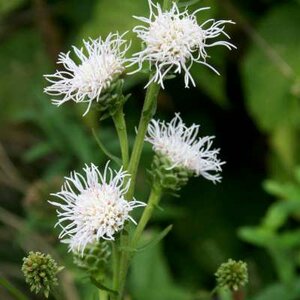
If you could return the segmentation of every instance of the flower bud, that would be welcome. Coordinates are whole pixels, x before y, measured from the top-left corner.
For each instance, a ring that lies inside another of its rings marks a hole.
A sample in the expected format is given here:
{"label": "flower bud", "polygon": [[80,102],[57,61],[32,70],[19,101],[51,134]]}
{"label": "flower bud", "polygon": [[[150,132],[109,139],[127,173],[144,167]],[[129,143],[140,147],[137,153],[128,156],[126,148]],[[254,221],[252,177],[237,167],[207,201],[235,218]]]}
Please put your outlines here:
{"label": "flower bud", "polygon": [[152,178],[152,180],[165,190],[165,192],[175,193],[180,190],[183,186],[187,184],[189,177],[193,175],[192,172],[185,168],[178,166],[174,167],[168,158],[166,156],[158,154],[154,155],[153,161],[151,166],[151,170],[149,170],[150,175]]}
{"label": "flower bud", "polygon": [[23,258],[22,271],[24,275],[26,283],[28,283],[31,291],[36,293],[43,292],[44,296],[48,298],[51,288],[58,285],[57,273],[62,270],[62,267],[59,267],[53,258],[48,254],[47,255],[40,252],[34,252],[30,251],[28,256]]}
{"label": "flower bud", "polygon": [[85,249],[83,253],[79,252],[74,252],[73,260],[75,264],[79,267],[84,270],[92,276],[99,280],[103,279],[102,277],[107,273],[109,266],[109,262],[111,255],[111,251],[108,242],[104,241],[92,244],[89,244]]}
{"label": "flower bud", "polygon": [[240,289],[241,287],[246,285],[248,282],[248,274],[247,265],[245,262],[241,261],[237,261],[230,259],[228,261],[222,264],[221,265],[215,274],[217,281],[218,287],[224,287],[232,291],[236,291]]}

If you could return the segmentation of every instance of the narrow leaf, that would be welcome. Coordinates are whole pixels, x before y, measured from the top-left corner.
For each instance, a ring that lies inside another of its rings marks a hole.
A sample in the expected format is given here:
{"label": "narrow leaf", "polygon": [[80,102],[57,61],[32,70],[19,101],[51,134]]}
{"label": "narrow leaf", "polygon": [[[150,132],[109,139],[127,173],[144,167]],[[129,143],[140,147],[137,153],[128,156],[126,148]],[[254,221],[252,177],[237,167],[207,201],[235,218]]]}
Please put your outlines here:
{"label": "narrow leaf", "polygon": [[17,300],[29,300],[23,293],[9,282],[9,281],[2,277],[0,277],[0,286],[2,286]]}
{"label": "narrow leaf", "polygon": [[98,281],[93,277],[90,277],[91,282],[95,285],[98,289],[103,290],[115,295],[118,295],[118,292],[107,287]]}
{"label": "narrow leaf", "polygon": [[173,226],[174,225],[169,225],[169,226],[165,228],[162,232],[155,237],[149,242],[145,245],[139,248],[138,247],[138,251],[143,251],[149,248],[154,246],[160,242],[171,230]]}
{"label": "narrow leaf", "polygon": [[94,129],[95,128],[92,128],[92,132],[95,139],[99,147],[103,152],[103,153],[120,166],[122,165],[122,163],[121,159],[120,159],[116,156],[110,153],[103,144],[98,137]]}

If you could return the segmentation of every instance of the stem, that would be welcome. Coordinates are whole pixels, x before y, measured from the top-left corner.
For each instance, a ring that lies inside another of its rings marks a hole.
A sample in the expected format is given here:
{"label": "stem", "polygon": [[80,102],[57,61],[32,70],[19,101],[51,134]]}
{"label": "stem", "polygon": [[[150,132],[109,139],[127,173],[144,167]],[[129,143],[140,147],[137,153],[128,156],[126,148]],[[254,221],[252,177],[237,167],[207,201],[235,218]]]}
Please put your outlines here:
{"label": "stem", "polygon": [[129,189],[127,193],[127,199],[131,199],[133,197],[135,186],[136,177],[142,151],[145,137],[148,125],[151,119],[155,113],[157,103],[157,99],[160,88],[160,85],[155,82],[153,82],[148,86],[147,90],[144,104],[139,124],[137,134],[133,148],[129,165],[128,170],[131,175],[131,183]]}
{"label": "stem", "polygon": [[107,291],[101,290],[99,288],[99,300],[109,300],[109,299]]}
{"label": "stem", "polygon": [[113,114],[112,118],[114,122],[116,130],[117,131],[120,143],[121,151],[122,156],[123,166],[125,170],[128,168],[129,157],[128,142],[127,132],[125,118],[124,120],[123,106],[114,113],[116,114]]}
{"label": "stem", "polygon": [[162,190],[160,186],[154,184],[151,191],[147,205],[144,210],[141,218],[133,235],[131,243],[131,247],[134,248],[136,247],[145,228],[152,215],[154,209],[158,204],[161,198],[162,194]]}
{"label": "stem", "polygon": [[232,300],[244,300],[244,295],[243,291],[239,290],[237,291],[233,291],[232,294]]}
{"label": "stem", "polygon": [[[147,205],[144,210],[141,218],[134,233],[130,243],[129,248],[135,249],[147,224],[151,217],[154,209],[158,204],[161,198],[162,194],[162,190],[159,186],[154,184],[151,191],[148,201]],[[123,252],[120,269],[120,275],[119,279],[120,281],[119,296],[118,300],[121,300],[126,280],[126,278],[130,261],[134,253],[127,252]]]}
{"label": "stem", "polygon": [[[118,289],[119,281],[119,254],[117,244],[116,246],[114,242],[112,244],[112,251],[113,269],[113,290],[117,290]],[[112,295],[112,300],[117,298],[116,297],[116,296]]]}

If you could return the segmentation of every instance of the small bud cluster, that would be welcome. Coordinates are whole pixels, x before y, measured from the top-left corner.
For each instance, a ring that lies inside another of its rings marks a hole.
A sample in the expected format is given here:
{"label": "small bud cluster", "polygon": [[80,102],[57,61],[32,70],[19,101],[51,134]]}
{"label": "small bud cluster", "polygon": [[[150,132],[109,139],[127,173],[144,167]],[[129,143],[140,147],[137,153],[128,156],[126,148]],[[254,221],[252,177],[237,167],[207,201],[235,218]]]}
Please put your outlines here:
{"label": "small bud cluster", "polygon": [[218,287],[223,287],[228,289],[232,291],[236,291],[240,289],[241,287],[246,285],[248,282],[248,274],[247,265],[245,262],[241,261],[237,261],[230,259],[228,261],[222,264],[221,265],[215,274],[217,281]]}
{"label": "small bud cluster", "polygon": [[108,271],[109,267],[109,263],[111,255],[111,251],[109,245],[109,243],[105,241],[100,242],[88,245],[85,249],[83,255],[79,252],[73,252],[73,260],[76,265],[87,272],[90,275],[94,277],[98,280],[102,280],[105,275]]}
{"label": "small bud cluster", "polygon": [[24,275],[26,283],[28,283],[31,291],[36,293],[43,292],[44,296],[48,298],[51,288],[58,285],[57,274],[62,268],[58,266],[54,259],[48,254],[47,255],[40,252],[34,252],[30,251],[28,256],[23,258],[22,271]]}
{"label": "small bud cluster", "polygon": [[179,166],[173,167],[173,165],[167,157],[163,155],[155,154],[152,162],[151,169],[149,172],[153,182],[159,184],[159,186],[163,188],[165,192],[169,192],[173,194],[180,190],[184,186],[187,184],[188,180],[193,174],[192,172],[185,168]]}

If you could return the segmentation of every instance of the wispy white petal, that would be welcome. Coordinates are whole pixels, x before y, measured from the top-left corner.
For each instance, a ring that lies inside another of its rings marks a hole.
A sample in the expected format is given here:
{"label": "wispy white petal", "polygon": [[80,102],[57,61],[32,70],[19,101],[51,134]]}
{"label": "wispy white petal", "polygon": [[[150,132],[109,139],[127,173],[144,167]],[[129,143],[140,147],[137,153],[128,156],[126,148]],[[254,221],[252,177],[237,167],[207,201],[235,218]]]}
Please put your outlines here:
{"label": "wispy white petal", "polygon": [[103,175],[93,163],[89,166],[87,164],[84,169],[85,176],[73,171],[70,176],[65,178],[65,183],[60,192],[51,195],[58,197],[62,201],[56,202],[51,201],[50,203],[57,207],[58,220],[57,224],[63,229],[59,237],[63,242],[68,244],[71,251],[83,252],[86,246],[101,239],[108,240],[114,240],[114,235],[122,229],[126,220],[134,221],[129,214],[135,207],[145,206],[145,203],[136,200],[128,201],[124,200],[124,194],[128,191],[129,185],[124,185],[124,179],[129,176],[127,172],[121,169],[113,172],[106,163]]}
{"label": "wispy white petal", "polygon": [[[129,47],[123,35],[115,34],[109,34],[105,41],[100,38],[95,40],[91,39],[87,40],[83,40],[83,48],[72,47],[74,54],[78,57],[74,60],[70,57],[70,53],[59,53],[58,64],[62,65],[65,70],[57,70],[55,74],[44,75],[51,84],[43,90],[44,92],[55,97],[52,101],[54,105],[59,106],[68,101],[73,101],[77,103],[83,102],[87,102],[88,106],[85,114],[88,112],[93,101],[99,101],[99,97],[124,70],[128,59],[124,58]],[[79,60],[81,63],[74,62]]]}
{"label": "wispy white petal", "polygon": [[227,41],[218,40],[222,34],[227,38],[229,37],[224,30],[225,24],[234,22],[223,20],[216,21],[212,18],[201,25],[197,24],[196,13],[210,8],[207,7],[201,8],[191,14],[185,9],[182,13],[174,1],[172,8],[168,11],[163,11],[159,3],[155,4],[150,0],[148,0],[150,9],[150,14],[149,18],[141,17],[134,17],[140,21],[146,23],[144,26],[136,26],[133,30],[142,41],[144,42],[145,46],[143,50],[134,54],[131,65],[137,64],[138,68],[133,73],[140,71],[144,62],[149,62],[156,72],[152,79],[164,88],[164,79],[170,72],[177,73],[185,73],[185,86],[188,87],[190,83],[195,84],[190,73],[190,68],[193,63],[199,63],[207,66],[217,73],[219,73],[206,62],[207,56],[206,49],[213,46],[222,45],[230,49],[235,48],[235,46]]}
{"label": "wispy white petal", "polygon": [[225,163],[218,159],[219,149],[212,149],[212,142],[213,136],[198,137],[199,125],[192,124],[189,128],[184,124],[178,112],[173,119],[168,123],[161,121],[151,120],[145,140],[149,142],[153,145],[153,150],[160,155],[163,155],[167,157],[173,165],[173,167],[178,166],[185,168],[193,172],[197,176],[202,176],[205,178],[214,182],[219,182],[221,179],[220,173],[222,170],[221,166]]}

